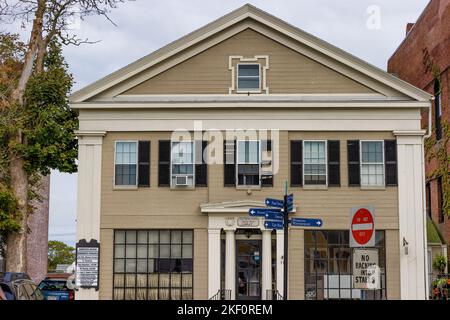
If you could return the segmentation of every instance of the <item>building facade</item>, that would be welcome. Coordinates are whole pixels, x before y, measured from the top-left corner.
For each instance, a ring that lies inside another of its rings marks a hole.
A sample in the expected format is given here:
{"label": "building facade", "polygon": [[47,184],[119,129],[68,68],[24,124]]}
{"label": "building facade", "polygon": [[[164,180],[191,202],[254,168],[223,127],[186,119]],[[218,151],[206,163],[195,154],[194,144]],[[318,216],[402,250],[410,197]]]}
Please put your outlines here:
{"label": "building facade", "polygon": [[[427,213],[429,217],[434,223],[445,240],[443,242],[446,247],[450,240],[450,164],[449,160],[450,150],[450,133],[449,129],[450,113],[450,0],[431,0],[415,24],[408,24],[406,37],[389,60],[388,71],[402,79],[418,87],[434,96],[434,100],[431,113],[425,110],[422,114],[422,128],[432,127],[432,134],[426,141],[426,179]],[[434,250],[433,254],[448,252],[447,247],[440,250]],[[417,66],[411,69],[412,65]]]}
{"label": "building facade", "polygon": [[[246,5],[75,93],[71,98],[71,106],[80,113],[77,239],[88,242],[93,239],[100,243],[99,290],[84,288],[77,293],[78,299],[208,299],[219,296],[229,299],[273,299],[283,292],[283,231],[265,229],[263,218],[249,216],[249,208],[262,208],[266,197],[278,198],[284,195],[286,182],[295,199],[293,217],[315,217],[324,220],[321,228],[289,228],[288,299],[424,299],[426,295],[424,176],[423,137],[427,132],[421,128],[421,112],[430,107],[430,95],[285,22],[250,5]],[[349,243],[349,220],[351,208],[370,205],[375,210],[376,246],[379,253],[381,284],[378,290],[354,290],[352,282],[352,253]]]}

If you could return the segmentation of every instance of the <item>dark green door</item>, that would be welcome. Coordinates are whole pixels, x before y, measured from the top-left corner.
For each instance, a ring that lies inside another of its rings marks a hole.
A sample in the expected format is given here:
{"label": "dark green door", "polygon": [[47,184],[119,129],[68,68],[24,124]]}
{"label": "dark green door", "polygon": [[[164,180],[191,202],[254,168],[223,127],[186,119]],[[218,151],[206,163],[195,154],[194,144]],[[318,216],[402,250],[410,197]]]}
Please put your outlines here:
{"label": "dark green door", "polygon": [[236,262],[237,267],[236,274],[237,281],[236,288],[237,293],[236,298],[239,300],[256,300],[261,299],[261,257],[262,259],[261,244],[262,244],[260,240],[236,240]]}

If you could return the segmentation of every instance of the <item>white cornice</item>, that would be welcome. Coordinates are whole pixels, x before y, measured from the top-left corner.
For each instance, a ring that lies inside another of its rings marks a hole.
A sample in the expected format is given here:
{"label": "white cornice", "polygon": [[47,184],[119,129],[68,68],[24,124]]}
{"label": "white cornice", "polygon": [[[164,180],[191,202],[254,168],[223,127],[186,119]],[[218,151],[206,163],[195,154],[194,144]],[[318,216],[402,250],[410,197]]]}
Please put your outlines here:
{"label": "white cornice", "polygon": [[320,100],[312,101],[290,100],[250,100],[244,100],[225,101],[213,100],[207,101],[167,102],[103,102],[81,103],[72,103],[71,107],[75,109],[114,109],[118,110],[123,109],[209,109],[221,108],[224,109],[245,108],[263,109],[272,108],[272,109],[283,108],[351,108],[430,108],[430,102],[408,101],[368,101],[364,100],[342,101],[334,101]]}
{"label": "white cornice", "polygon": [[[244,200],[237,200],[239,201],[234,201],[214,203],[204,203],[200,205],[201,212],[204,213],[247,213],[250,208],[266,208],[264,201]],[[296,206],[294,205],[293,212],[296,212]]]}

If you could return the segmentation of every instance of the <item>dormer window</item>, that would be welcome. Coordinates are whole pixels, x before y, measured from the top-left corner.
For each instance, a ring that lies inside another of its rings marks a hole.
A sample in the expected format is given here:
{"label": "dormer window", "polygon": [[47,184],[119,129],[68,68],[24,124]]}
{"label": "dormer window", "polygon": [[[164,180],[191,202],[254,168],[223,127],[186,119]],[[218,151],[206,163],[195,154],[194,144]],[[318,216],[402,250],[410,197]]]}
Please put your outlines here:
{"label": "dormer window", "polygon": [[243,93],[246,92],[260,92],[261,90],[260,83],[261,85],[260,76],[260,64],[249,64],[237,64],[237,92]]}

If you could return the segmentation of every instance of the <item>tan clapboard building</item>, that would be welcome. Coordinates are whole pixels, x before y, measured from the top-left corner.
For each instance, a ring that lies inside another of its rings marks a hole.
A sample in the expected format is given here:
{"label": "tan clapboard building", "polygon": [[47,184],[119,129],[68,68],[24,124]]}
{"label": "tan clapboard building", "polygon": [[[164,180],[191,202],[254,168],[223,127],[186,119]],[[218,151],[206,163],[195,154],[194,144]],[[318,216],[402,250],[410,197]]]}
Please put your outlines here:
{"label": "tan clapboard building", "polygon": [[[78,299],[277,299],[283,292],[283,231],[265,229],[264,218],[248,216],[249,208],[263,208],[265,197],[282,198],[287,180],[289,191],[294,194],[294,217],[319,218],[324,222],[321,228],[289,228],[288,299],[425,299],[426,291],[423,137],[428,133],[421,128],[421,111],[430,107],[430,95],[349,54],[251,5],[246,5],[119,70],[73,94],[70,105],[79,112],[79,160],[77,238],[89,242],[92,238],[100,242],[99,290],[83,288],[77,292]],[[354,289],[352,282],[352,252],[349,246],[349,217],[351,208],[370,205],[375,211],[376,245],[378,250],[381,284],[378,290]]]}

